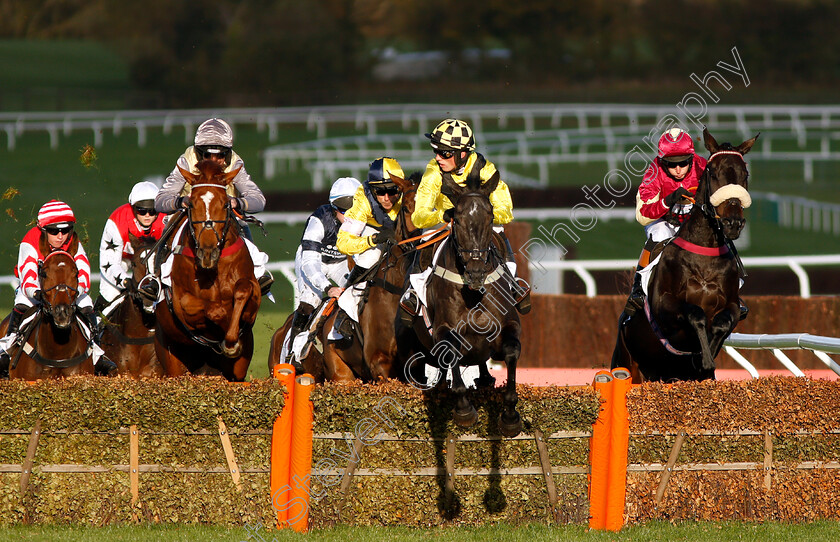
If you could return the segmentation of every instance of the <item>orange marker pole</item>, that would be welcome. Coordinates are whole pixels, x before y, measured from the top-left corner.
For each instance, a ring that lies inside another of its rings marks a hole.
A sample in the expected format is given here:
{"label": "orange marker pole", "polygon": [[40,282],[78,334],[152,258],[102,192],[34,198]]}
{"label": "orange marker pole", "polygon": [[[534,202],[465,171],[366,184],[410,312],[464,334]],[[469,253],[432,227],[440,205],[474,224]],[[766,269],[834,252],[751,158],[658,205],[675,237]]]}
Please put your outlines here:
{"label": "orange marker pole", "polygon": [[623,367],[612,370],[613,378],[612,405],[610,431],[610,452],[607,485],[606,530],[618,531],[623,527],[627,477],[627,465],[629,438],[629,421],[626,400],[626,396],[631,386],[631,374]]}
{"label": "orange marker pole", "polygon": [[271,448],[270,487],[273,507],[277,515],[277,527],[281,528],[287,520],[290,489],[290,463],[293,407],[295,370],[291,364],[279,364],[274,367],[274,376],[285,386],[284,407],[280,415],[276,419],[273,426]]}
{"label": "orange marker pole", "polygon": [[605,529],[606,521],[608,461],[609,460],[612,384],[613,377],[609,370],[601,370],[595,376],[593,384],[595,389],[600,395],[601,405],[598,416],[593,426],[590,444],[590,469],[589,482],[590,520],[589,525],[590,529],[601,530]]}
{"label": "orange marker pole", "polygon": [[312,456],[314,410],[310,397],[315,381],[311,375],[305,374],[297,378],[295,383],[291,448],[291,489],[289,503],[288,521],[291,528],[298,532],[304,532],[308,531],[310,483]]}

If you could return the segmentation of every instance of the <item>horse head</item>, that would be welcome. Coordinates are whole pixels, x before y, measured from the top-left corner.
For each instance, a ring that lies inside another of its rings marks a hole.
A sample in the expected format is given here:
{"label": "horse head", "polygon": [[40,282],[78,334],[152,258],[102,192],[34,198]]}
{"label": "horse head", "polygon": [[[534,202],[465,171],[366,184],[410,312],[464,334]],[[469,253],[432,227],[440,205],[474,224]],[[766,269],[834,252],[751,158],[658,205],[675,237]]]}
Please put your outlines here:
{"label": "horse head", "polygon": [[480,179],[476,175],[476,181],[468,177],[466,186],[459,185],[449,176],[444,176],[442,191],[453,202],[454,210],[452,229],[452,238],[459,266],[463,268],[464,283],[472,290],[479,290],[483,287],[486,277],[493,269],[491,258],[493,211],[489,196],[497,188],[500,177],[496,171],[491,179],[482,185]]}
{"label": "horse head", "polygon": [[55,326],[60,329],[68,329],[72,322],[74,314],[74,304],[78,294],[78,270],[73,258],[69,253],[62,251],[55,251],[46,256],[39,269],[39,276],[41,287],[41,309],[43,313],[51,318]]}
{"label": "horse head", "polygon": [[242,168],[226,173],[221,165],[211,160],[203,160],[196,165],[200,173],[196,175],[179,167],[182,174],[191,187],[189,205],[187,210],[191,231],[191,236],[195,246],[195,258],[197,266],[206,270],[216,269],[221,252],[224,246],[231,223],[235,224],[225,188],[230,184]]}
{"label": "horse head", "polygon": [[758,137],[757,135],[735,147],[726,142],[719,145],[705,127],[703,132],[705,147],[711,154],[698,190],[697,201],[708,206],[707,214],[712,215],[711,210],[714,210],[713,217],[720,222],[723,234],[728,238],[733,240],[739,237],[745,224],[744,209],[750,206],[751,200],[748,190],[748,170],[743,157],[752,147]]}

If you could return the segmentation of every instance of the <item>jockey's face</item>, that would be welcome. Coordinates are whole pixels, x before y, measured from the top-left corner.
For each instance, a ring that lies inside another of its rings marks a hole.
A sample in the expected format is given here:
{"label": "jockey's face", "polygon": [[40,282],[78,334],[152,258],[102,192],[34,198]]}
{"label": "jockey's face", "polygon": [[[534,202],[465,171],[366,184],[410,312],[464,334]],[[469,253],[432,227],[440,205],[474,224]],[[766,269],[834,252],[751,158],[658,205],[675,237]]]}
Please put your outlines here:
{"label": "jockey's face", "polygon": [[144,228],[148,228],[155,220],[157,216],[157,212],[153,209],[134,207],[134,214],[137,220]]}
{"label": "jockey's face", "polygon": [[677,180],[681,180],[686,177],[689,171],[691,163],[691,157],[678,163],[668,162],[666,161],[662,163],[668,168],[668,172],[673,178]]}
{"label": "jockey's face", "polygon": [[43,228],[46,234],[48,243],[52,250],[61,248],[67,241],[73,230],[73,226],[66,226],[59,228],[55,226],[47,226]]}
{"label": "jockey's face", "polygon": [[390,211],[401,196],[400,190],[394,186],[388,187],[380,187],[374,189],[374,193],[377,200],[386,211]]}
{"label": "jockey's face", "polygon": [[[453,151],[435,151],[435,159],[437,162],[441,171],[445,173],[454,171],[456,168],[455,156]],[[460,156],[463,161],[466,155],[466,151],[460,151]]]}

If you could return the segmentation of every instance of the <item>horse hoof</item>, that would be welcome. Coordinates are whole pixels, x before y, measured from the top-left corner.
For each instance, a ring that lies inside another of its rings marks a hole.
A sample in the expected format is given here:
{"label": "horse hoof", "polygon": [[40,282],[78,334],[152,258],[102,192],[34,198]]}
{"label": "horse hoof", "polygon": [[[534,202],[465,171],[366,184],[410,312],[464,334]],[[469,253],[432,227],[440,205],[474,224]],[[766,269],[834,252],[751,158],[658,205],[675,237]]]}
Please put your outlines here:
{"label": "horse hoof", "polygon": [[475,424],[478,419],[478,414],[475,408],[469,404],[469,408],[464,410],[465,411],[454,410],[453,417],[454,422],[460,427],[468,428]]}
{"label": "horse hoof", "polygon": [[514,416],[509,420],[505,420],[506,416],[503,414],[500,415],[498,426],[501,434],[505,437],[510,438],[516,437],[522,430],[522,421],[518,412],[514,412]]}
{"label": "horse hoof", "polygon": [[236,358],[240,356],[242,350],[242,346],[240,342],[237,342],[232,348],[228,348],[223,342],[222,345],[222,350],[225,356],[229,358]]}

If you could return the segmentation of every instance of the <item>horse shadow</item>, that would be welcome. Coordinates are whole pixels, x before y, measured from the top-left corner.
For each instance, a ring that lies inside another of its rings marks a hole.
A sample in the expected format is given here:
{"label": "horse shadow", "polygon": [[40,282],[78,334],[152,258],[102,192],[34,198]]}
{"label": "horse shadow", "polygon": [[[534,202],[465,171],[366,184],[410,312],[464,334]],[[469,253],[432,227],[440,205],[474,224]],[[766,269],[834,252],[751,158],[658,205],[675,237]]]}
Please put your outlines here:
{"label": "horse shadow", "polygon": [[[439,491],[435,501],[439,513],[445,520],[453,520],[460,516],[462,511],[462,499],[455,486],[456,477],[453,471],[452,482],[447,472],[447,464],[449,439],[456,438],[454,466],[458,468],[458,437],[467,433],[463,430],[454,428],[453,419],[453,409],[460,396],[448,389],[434,388],[425,392],[423,400],[430,429],[434,451],[435,466],[439,472],[435,478]],[[487,477],[487,484],[481,503],[488,514],[499,514],[507,508],[508,502],[501,486],[502,448],[505,439],[501,434],[496,422],[504,407],[502,400],[492,388],[482,388],[470,391],[471,399],[479,412],[484,412],[484,422],[483,429],[476,432],[488,438],[485,442],[489,445],[487,462],[481,460],[481,466],[489,469],[490,473]],[[478,468],[477,461],[469,461],[473,469]]]}

